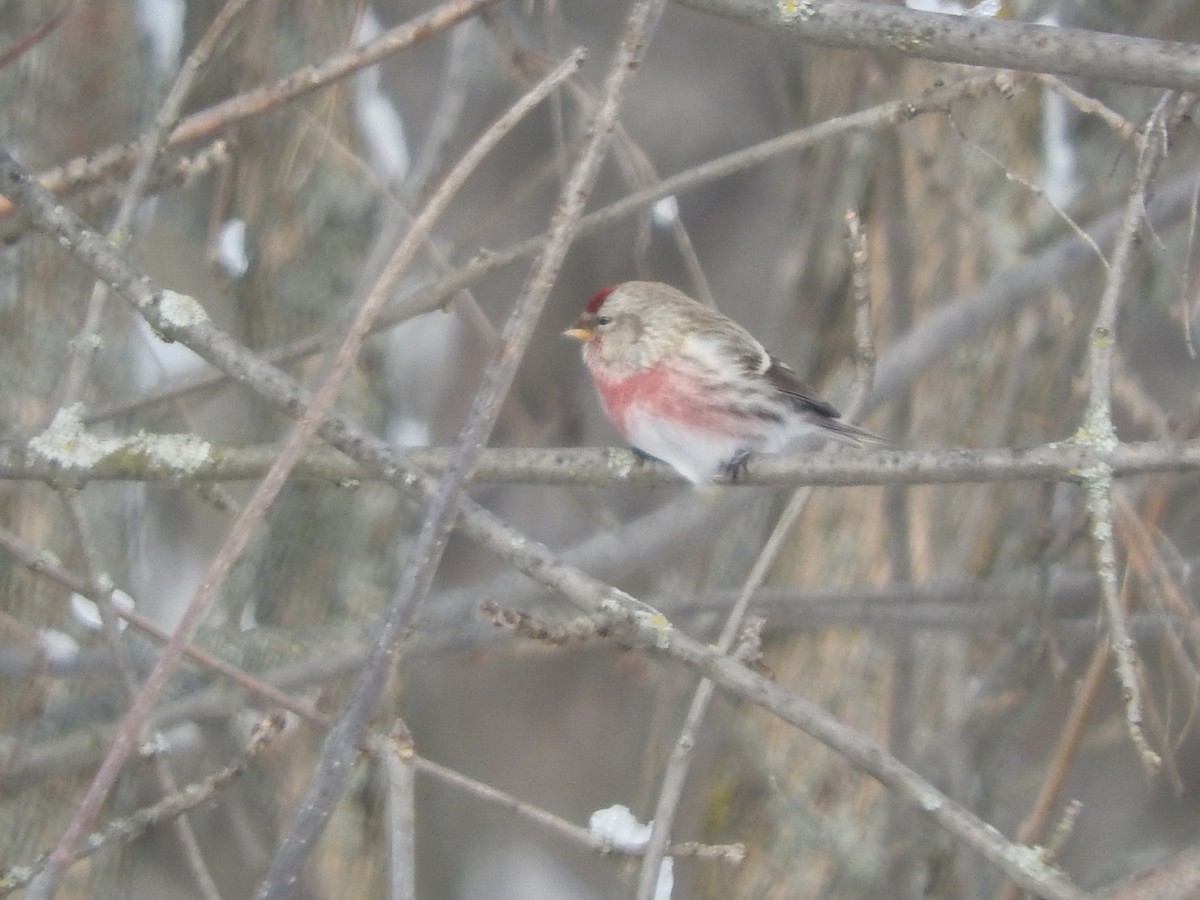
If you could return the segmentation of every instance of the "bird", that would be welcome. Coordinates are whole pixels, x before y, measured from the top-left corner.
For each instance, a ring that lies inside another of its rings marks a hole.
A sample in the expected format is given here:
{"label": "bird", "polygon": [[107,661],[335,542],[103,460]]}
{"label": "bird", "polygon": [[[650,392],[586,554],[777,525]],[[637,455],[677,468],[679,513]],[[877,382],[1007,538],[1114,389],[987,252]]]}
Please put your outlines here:
{"label": "bird", "polygon": [[737,322],[666,283],[630,280],[598,291],[586,304],[576,323],[561,334],[582,343],[582,359],[591,375],[605,413],[622,437],[639,452],[670,464],[685,480],[701,486],[724,474],[736,477],[751,454],[779,452],[803,435],[820,435],[854,446],[888,441],[843,420],[839,411],[766,350],[760,341]]}

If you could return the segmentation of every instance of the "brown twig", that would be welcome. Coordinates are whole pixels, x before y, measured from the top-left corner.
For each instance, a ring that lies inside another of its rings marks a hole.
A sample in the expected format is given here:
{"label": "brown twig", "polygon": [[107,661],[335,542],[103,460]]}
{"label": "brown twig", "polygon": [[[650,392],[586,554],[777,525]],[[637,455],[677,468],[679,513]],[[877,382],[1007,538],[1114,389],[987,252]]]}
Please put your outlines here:
{"label": "brown twig", "polygon": [[[953,102],[990,93],[998,89],[997,77],[989,75],[968,79],[912,97],[883,104],[783,135],[704,163],[642,189],[580,220],[577,233],[582,237],[642,211],[649,204],[662,197],[685,192],[774,159],[781,154],[799,151],[843,135],[891,127],[920,115],[942,112]],[[441,307],[462,288],[541,250],[547,236],[539,235],[501,250],[483,252],[474,260],[434,284],[417,289],[394,304],[379,318],[378,327],[383,328]],[[230,376],[220,371],[188,379],[90,412],[85,420],[89,423],[138,412],[174,398],[226,384]],[[333,330],[262,352],[263,360],[277,364],[316,353],[330,345],[338,335]],[[1004,308],[991,297],[986,308]]]}
{"label": "brown twig", "polygon": [[[111,579],[106,571],[82,502],[77,492],[70,490],[63,492],[64,504],[83,558],[87,576],[88,594],[99,609],[102,634],[121,676],[122,687],[127,700],[132,703],[138,692],[138,680],[121,633]],[[199,895],[206,900],[220,900],[220,894],[188,817],[181,815],[171,820],[171,830]],[[168,760],[164,755],[156,753],[151,755],[150,764],[162,795],[166,798],[178,794],[179,787]]]}
{"label": "brown twig", "polygon": [[[404,49],[437,35],[500,0],[448,0],[426,13],[392,28],[366,44],[328,58],[318,65],[305,67],[273,82],[228,99],[187,117],[171,131],[166,146],[171,149],[219,135],[239,123],[266,113],[281,105],[329,86]],[[78,158],[38,176],[43,186],[57,194],[66,194],[102,180],[132,164],[136,156],[139,141],[116,145]],[[11,214],[14,206],[0,198],[0,220]]]}
{"label": "brown twig", "polygon": [[[292,697],[279,689],[189,643],[183,652],[199,666],[227,679],[250,694],[270,704],[293,712],[302,718],[319,723],[325,720],[310,704]],[[35,573],[42,575],[67,589],[91,600],[99,605],[112,591],[112,586],[96,585],[68,570],[41,550],[29,544],[5,529],[0,529],[0,545],[16,559]],[[115,614],[134,628],[149,636],[158,643],[166,644],[172,635],[134,609],[114,608]]]}
{"label": "brown twig", "polygon": [[0,69],[3,69],[46,38],[64,22],[75,10],[79,4],[79,0],[66,0],[59,9],[52,13],[36,26],[0,53]]}
{"label": "brown twig", "polygon": [[374,316],[380,311],[392,287],[422,241],[434,219],[443,211],[466,177],[510,128],[579,64],[582,54],[576,54],[540,86],[529,94],[483,136],[449,176],[414,223],[359,312],[320,387],[301,413],[300,419],[250,501],[245,506],[193,595],[176,629],[126,716],[110,753],[105,758],[42,875],[30,886],[30,898],[49,897],[62,867],[71,859],[86,827],[93,820],[133,745],[133,740],[183,654],[183,649],[216,597],[218,587],[247,544],[259,520],[277,496],[306,444],[323,422],[366,337]]}
{"label": "brown twig", "polygon": [[[1040,840],[1060,799],[1061,793],[1084,736],[1087,724],[1109,673],[1110,646],[1106,643],[1096,644],[1086,672],[1077,689],[1066,721],[1061,730],[1036,799],[1018,829],[1017,840],[1025,844],[1031,844]],[[1021,890],[1015,885],[1010,884],[1003,895],[1003,900],[1019,900]]]}
{"label": "brown twig", "polygon": [[[282,716],[271,716],[259,723],[241,754],[220,770],[165,797],[151,806],[143,808],[109,822],[82,845],[76,859],[83,859],[114,843],[132,841],[154,827],[174,821],[196,807],[213,803],[217,796],[247,770],[254,758],[269,748],[278,737],[284,725]],[[29,885],[42,870],[49,857],[48,853],[29,864],[0,871],[0,897]]]}
{"label": "brown twig", "polygon": [[[308,792],[259,889],[259,900],[287,895],[348,780],[350,767],[364,728],[389,673],[396,645],[432,579],[457,514],[473,464],[490,432],[547,295],[600,162],[607,129],[603,117],[598,114],[593,135],[565,189],[564,201],[540,266],[530,280],[531,288],[517,305],[503,333],[497,360],[487,373],[451,459],[451,465],[429,505],[412,553],[378,632],[362,674],[339,721],[328,738]],[[336,385],[347,375],[362,344],[396,281],[427,233],[429,225],[481,159],[530,110],[579,67],[585,54],[577,51],[518,101],[481,139],[446,178],[389,262],[348,334],[324,388],[311,403],[321,414],[312,420],[310,435],[319,429],[335,395]],[[623,77],[612,82],[608,115],[614,118]],[[292,445],[291,465],[297,460],[306,438]],[[634,42],[623,62],[637,61],[639,46]]]}
{"label": "brown twig", "polygon": [[1073,233],[1090,248],[1105,270],[1109,270],[1109,263],[1094,238],[1039,185],[1027,179],[992,152],[968,136],[951,113],[948,118],[953,130],[964,145],[1003,172],[1007,180],[1020,185],[1047,205],[1060,220],[1064,222]]}
{"label": "brown twig", "polygon": [[[170,89],[155,115],[151,127],[134,143],[133,168],[107,236],[116,247],[123,248],[131,243],[134,216],[151,182],[154,168],[167,147],[168,137],[192,88],[219,45],[225,38],[249,0],[227,0],[180,68]],[[72,343],[72,351],[53,405],[55,409],[76,403],[82,396],[96,352],[101,344],[99,332],[107,305],[108,287],[101,279],[94,284],[86,309],[83,325]]]}
{"label": "brown twig", "polygon": [[1035,80],[1061,96],[1073,105],[1083,114],[1094,116],[1106,124],[1123,139],[1128,140],[1133,139],[1137,131],[1136,127],[1128,120],[1095,98],[1075,89],[1054,75],[1040,74],[1034,76]]}

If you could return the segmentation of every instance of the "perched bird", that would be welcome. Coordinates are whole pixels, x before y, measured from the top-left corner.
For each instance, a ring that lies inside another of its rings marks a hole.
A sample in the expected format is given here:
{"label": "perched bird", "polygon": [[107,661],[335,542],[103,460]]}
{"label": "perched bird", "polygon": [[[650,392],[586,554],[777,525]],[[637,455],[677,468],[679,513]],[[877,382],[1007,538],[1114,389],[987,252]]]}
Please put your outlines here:
{"label": "perched bird", "polygon": [[821,435],[854,445],[885,440],[841,420],[839,412],[764,349],[763,345],[739,324],[665,283],[631,281],[601,290],[588,303],[574,326],[562,333],[583,343],[582,357],[591,374],[605,412],[622,436],[638,450],[668,463],[693,484],[707,483],[723,472],[735,472],[752,452],[777,452],[804,434]]}

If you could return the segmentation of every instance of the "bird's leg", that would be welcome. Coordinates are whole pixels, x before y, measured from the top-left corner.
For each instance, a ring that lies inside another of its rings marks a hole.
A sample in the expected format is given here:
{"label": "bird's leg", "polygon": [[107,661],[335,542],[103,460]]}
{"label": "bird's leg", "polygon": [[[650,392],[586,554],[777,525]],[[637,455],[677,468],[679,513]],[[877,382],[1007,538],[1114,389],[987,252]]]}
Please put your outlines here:
{"label": "bird's leg", "polygon": [[748,461],[752,453],[746,449],[738,453],[722,466],[725,473],[734,484],[738,483],[740,478],[748,474]]}
{"label": "bird's leg", "polygon": [[636,464],[640,466],[652,461],[658,461],[657,458],[635,447],[631,447],[630,450],[634,456],[636,461]]}

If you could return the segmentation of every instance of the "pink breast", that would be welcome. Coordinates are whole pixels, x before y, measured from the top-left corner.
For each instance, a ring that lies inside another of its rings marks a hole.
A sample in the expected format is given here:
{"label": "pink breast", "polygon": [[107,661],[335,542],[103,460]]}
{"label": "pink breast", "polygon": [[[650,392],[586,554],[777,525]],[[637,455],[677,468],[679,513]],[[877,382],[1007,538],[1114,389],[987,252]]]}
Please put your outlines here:
{"label": "pink breast", "polygon": [[745,428],[744,417],[731,409],[724,389],[711,386],[699,373],[687,375],[676,371],[659,368],[620,379],[596,377],[597,390],[610,419],[623,435],[628,436],[627,420],[632,410],[636,410],[638,415],[655,417],[681,423],[693,428],[740,431]]}

